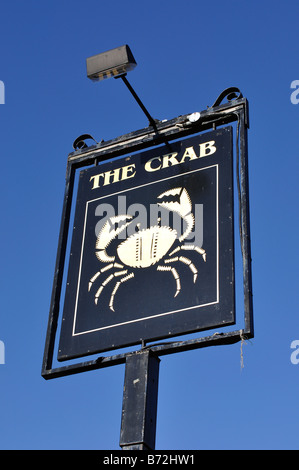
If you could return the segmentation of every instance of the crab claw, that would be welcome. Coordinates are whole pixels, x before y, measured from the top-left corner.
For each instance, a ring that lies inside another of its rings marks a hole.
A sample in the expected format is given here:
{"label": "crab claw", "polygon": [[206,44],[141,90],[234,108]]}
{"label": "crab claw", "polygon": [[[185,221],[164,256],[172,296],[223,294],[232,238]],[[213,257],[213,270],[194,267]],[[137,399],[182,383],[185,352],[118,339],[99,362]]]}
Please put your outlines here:
{"label": "crab claw", "polygon": [[129,215],[119,215],[121,216],[110,217],[103,226],[98,235],[95,248],[100,251],[96,251],[96,256],[100,261],[105,262],[111,262],[115,260],[115,256],[110,256],[107,254],[106,249],[112,240],[116,238],[120,233],[126,229],[126,227],[132,222],[125,222],[122,226],[115,229],[115,224],[120,224],[118,223],[123,221],[132,219],[133,217]]}
{"label": "crab claw", "polygon": [[193,228],[194,224],[194,216],[191,211],[192,205],[190,197],[186,189],[181,187],[177,187],[166,191],[159,195],[158,199],[166,198],[164,199],[174,199],[169,201],[165,200],[164,202],[158,202],[158,205],[167,209],[174,212],[178,213],[184,220],[187,224],[187,227],[185,231],[179,238],[180,241],[184,240],[191,232]]}

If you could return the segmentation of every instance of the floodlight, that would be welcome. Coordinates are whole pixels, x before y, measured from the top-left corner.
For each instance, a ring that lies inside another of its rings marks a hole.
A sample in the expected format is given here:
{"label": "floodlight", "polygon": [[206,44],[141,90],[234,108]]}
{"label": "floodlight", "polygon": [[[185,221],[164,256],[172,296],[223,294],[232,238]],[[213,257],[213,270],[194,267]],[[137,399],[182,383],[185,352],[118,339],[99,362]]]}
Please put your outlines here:
{"label": "floodlight", "polygon": [[93,81],[100,81],[110,77],[121,78],[149,120],[149,125],[153,126],[155,130],[157,129],[156,124],[157,121],[152,117],[126,78],[127,73],[135,68],[137,64],[131,51],[128,45],[126,45],[92,56],[86,59],[87,73],[87,77]]}
{"label": "floodlight", "polygon": [[130,49],[128,45],[125,45],[93,56],[86,59],[87,73],[88,78],[94,81],[98,81],[103,80],[107,78],[114,77],[124,74],[134,69],[137,64]]}

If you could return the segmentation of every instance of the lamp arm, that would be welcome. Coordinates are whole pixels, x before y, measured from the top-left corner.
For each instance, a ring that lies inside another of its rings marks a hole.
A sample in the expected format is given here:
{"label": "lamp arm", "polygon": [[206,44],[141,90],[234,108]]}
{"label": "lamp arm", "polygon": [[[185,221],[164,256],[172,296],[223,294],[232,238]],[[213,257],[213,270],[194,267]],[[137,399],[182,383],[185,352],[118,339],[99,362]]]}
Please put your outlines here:
{"label": "lamp arm", "polygon": [[121,78],[133,96],[143,111],[147,117],[151,126],[157,131],[156,122],[149,113],[134,90],[128,81],[126,77],[126,74],[122,74],[120,75],[115,77],[117,80],[117,78]]}

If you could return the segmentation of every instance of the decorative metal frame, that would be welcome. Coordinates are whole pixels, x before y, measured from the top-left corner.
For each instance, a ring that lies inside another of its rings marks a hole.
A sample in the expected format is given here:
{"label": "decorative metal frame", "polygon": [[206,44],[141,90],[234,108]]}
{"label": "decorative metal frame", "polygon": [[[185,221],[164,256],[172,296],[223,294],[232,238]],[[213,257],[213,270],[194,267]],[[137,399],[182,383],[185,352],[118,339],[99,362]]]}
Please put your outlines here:
{"label": "decorative metal frame", "polygon": [[[193,123],[189,118],[190,114],[163,122],[156,121],[155,125],[127,134],[106,142],[101,142],[88,147],[85,140],[94,138],[87,134],[79,137],[74,143],[75,151],[69,154],[67,162],[66,182],[55,270],[42,370],[42,376],[46,379],[50,379],[125,363],[127,357],[133,352],[127,352],[106,357],[101,356],[95,359],[52,369],[55,341],[59,315],[59,308],[62,286],[73,193],[76,170],[80,168],[123,155],[145,149],[183,137],[198,133],[237,121],[236,152],[236,165],[239,202],[239,215],[240,237],[243,267],[244,313],[244,329],[230,332],[213,333],[213,335],[189,340],[147,344],[142,342],[140,351],[149,350],[157,356],[159,356],[216,345],[233,344],[241,340],[253,338],[254,334],[253,318],[251,255],[249,199],[247,131],[249,127],[248,102],[242,95],[238,88],[233,87],[223,91],[212,106],[201,112],[199,118]],[[226,97],[227,103],[222,103]]]}

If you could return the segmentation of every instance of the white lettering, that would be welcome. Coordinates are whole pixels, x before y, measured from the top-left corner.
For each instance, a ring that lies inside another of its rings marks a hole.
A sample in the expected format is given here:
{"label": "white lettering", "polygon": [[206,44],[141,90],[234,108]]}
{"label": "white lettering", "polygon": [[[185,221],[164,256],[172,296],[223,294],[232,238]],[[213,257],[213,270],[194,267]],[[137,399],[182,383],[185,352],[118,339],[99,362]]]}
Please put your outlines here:
{"label": "white lettering", "polygon": [[101,220],[96,223],[95,230],[95,234],[97,238],[99,234],[107,220],[109,220],[116,215],[115,214],[114,208],[111,204],[105,203],[98,205],[95,210],[95,215],[98,217],[104,217]]}
{"label": "white lettering", "polygon": [[4,82],[0,80],[0,104],[5,104],[5,89]]}
{"label": "white lettering", "polygon": [[299,95],[299,80],[293,80],[291,84],[291,89],[295,89],[295,91],[293,91],[290,97],[291,103],[296,105],[297,104],[299,103],[299,98],[297,98],[297,95]]}
{"label": "white lettering", "polygon": [[297,365],[299,362],[299,340],[293,340],[291,344],[291,349],[295,349],[296,350],[292,352],[290,359],[292,363],[292,364]]}
{"label": "white lettering", "polygon": [[[161,167],[161,157],[154,157],[146,162],[145,166],[145,170],[149,172],[151,172],[159,170]],[[156,166],[156,162],[153,168],[152,166],[152,162],[156,161],[154,160],[158,160],[160,164],[159,166]]]}
{"label": "white lettering", "polygon": [[111,455],[109,456],[104,457],[103,462],[104,465],[128,465],[132,468],[135,467],[138,457],[128,456],[120,456],[122,457],[114,456],[113,454],[109,454]]}
{"label": "white lettering", "polygon": [[211,141],[200,144],[199,143],[200,149],[199,159],[206,156],[211,155],[216,152],[215,141]]}
{"label": "white lettering", "polygon": [[5,364],[5,346],[3,341],[0,341],[0,364]]}
{"label": "white lettering", "polygon": [[182,158],[180,162],[181,163],[183,163],[187,157],[189,160],[193,160],[198,158],[197,155],[196,155],[193,147],[190,147],[186,148]]}
{"label": "white lettering", "polygon": [[132,165],[129,165],[99,174],[95,175],[90,178],[90,181],[93,182],[92,190],[100,187],[100,178],[103,178],[103,186],[121,181],[127,179],[134,177],[136,173],[135,166],[135,164],[130,164]]}
{"label": "white lettering", "polygon": [[181,162],[177,161],[176,156],[179,154],[176,152],[173,153],[164,155],[163,158],[163,163],[162,168],[165,168],[171,166],[176,165],[180,163]]}

